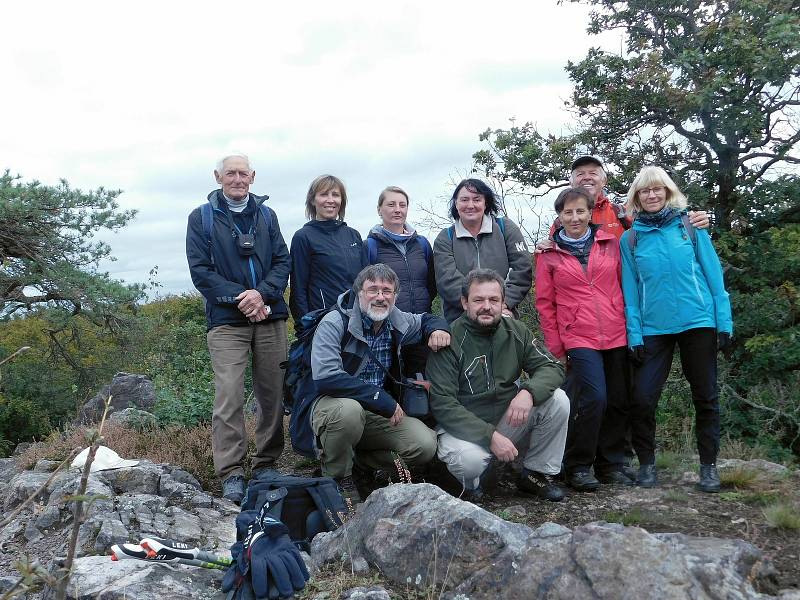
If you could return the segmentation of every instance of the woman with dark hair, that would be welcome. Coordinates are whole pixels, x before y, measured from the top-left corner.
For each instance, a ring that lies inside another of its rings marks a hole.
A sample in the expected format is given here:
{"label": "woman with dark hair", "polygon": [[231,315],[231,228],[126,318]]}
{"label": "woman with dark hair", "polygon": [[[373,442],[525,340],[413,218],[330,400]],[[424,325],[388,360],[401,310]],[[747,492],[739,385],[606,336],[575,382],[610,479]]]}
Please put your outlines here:
{"label": "woman with dark hair", "polygon": [[620,281],[620,253],[617,236],[590,222],[595,201],[584,188],[568,188],[561,192],[554,203],[561,224],[553,235],[554,244],[536,259],[536,305],[546,346],[551,353],[568,366],[564,389],[570,399],[571,407],[564,462],[566,482],[576,491],[592,491],[601,483],[632,485],[633,481],[623,471],[628,397],[628,369],[624,309]]}
{"label": "woman with dark hair", "polygon": [[359,232],[347,226],[344,220],[347,197],[345,186],[341,180],[331,175],[322,175],[313,180],[308,190],[305,207],[306,215],[310,220],[292,237],[290,253],[291,265],[290,298],[290,308],[296,328],[304,315],[316,309],[329,307],[335,304],[339,295],[352,287],[355,277],[367,264],[367,254]]}
{"label": "woman with dark hair", "polygon": [[532,282],[532,268],[531,257],[519,227],[507,218],[497,216],[498,204],[494,193],[488,185],[481,180],[469,178],[460,182],[455,189],[450,202],[450,213],[455,224],[442,230],[435,240],[433,253],[437,290],[442,299],[444,315],[448,322],[452,322],[462,314],[461,297],[462,285],[468,272],[477,268],[490,268],[499,274],[505,281],[506,296],[503,311],[504,316],[514,316],[516,308],[529,292]]}
{"label": "woman with dark hair", "polygon": [[690,385],[695,412],[695,426],[700,463],[700,476],[697,488],[704,492],[719,492],[720,481],[716,466],[720,434],[720,421],[717,382],[717,351],[729,346],[733,327],[730,300],[725,288],[721,265],[708,233],[690,226],[686,212],[687,200],[666,172],[659,167],[647,166],[639,172],[628,192],[628,203],[636,215],[633,227],[621,238],[622,264],[622,285],[624,294],[628,341],[633,362],[639,366],[634,375],[632,442],[640,463],[637,484],[643,487],[654,487],[657,483],[655,460],[655,417],[658,401],[671,367],[675,345],[679,347],[682,370]]}

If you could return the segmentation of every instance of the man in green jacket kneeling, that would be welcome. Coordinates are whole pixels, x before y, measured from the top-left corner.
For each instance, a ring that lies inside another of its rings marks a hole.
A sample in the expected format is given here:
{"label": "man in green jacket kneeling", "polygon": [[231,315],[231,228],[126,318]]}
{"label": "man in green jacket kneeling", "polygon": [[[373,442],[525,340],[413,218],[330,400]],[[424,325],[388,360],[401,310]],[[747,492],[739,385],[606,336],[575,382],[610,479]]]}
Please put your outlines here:
{"label": "man in green jacket kneeling", "polygon": [[524,469],[518,484],[519,490],[552,501],[560,501],[565,496],[553,478],[560,471],[564,450],[570,409],[568,397],[559,387],[564,380],[564,367],[537,344],[532,333],[519,321],[501,316],[505,293],[503,279],[491,269],[476,269],[468,274],[463,287],[461,300],[465,313],[451,324],[451,346],[429,356],[426,372],[431,384],[430,396],[432,412],[438,423],[438,456],[454,477],[460,481],[468,499],[480,499],[483,484],[492,474],[495,461],[511,462],[519,455],[519,449],[527,448],[523,462]]}

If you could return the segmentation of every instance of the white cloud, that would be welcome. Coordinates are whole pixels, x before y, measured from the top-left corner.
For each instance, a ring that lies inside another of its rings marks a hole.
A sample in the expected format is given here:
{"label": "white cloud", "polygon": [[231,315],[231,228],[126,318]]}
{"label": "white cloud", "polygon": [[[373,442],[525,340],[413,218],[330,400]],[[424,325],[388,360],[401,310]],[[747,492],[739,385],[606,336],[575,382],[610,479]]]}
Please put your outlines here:
{"label": "white cloud", "polygon": [[417,2],[262,3],[158,2],[15,3],[4,7],[5,34],[0,39],[0,70],[6,74],[0,143],[0,167],[52,184],[63,176],[75,187],[123,188],[122,205],[139,210],[136,221],[109,240],[118,260],[105,266],[115,277],[144,282],[152,265],[159,265],[159,278],[168,292],[191,290],[183,249],[186,215],[215,186],[211,174],[215,160],[229,149],[250,153],[258,172],[254,192],[270,194],[287,241],[304,220],[302,205],[309,181],[322,172],[335,173],[346,182],[351,200],[348,222],[365,234],[375,219],[376,196],[385,185],[401,185],[412,194],[412,223],[418,206],[448,193],[451,174],[468,169],[482,130],[506,125],[511,117],[557,131],[564,123],[563,101],[571,89],[563,68],[568,59],[579,59],[596,40],[585,36],[588,7],[549,0],[529,3]]}

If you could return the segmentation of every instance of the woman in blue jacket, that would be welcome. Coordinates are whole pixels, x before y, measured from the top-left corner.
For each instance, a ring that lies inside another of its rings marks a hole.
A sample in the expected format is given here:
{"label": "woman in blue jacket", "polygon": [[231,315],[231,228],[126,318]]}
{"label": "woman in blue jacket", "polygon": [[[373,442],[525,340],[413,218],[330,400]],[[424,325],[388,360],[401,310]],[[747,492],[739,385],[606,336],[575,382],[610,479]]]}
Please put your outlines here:
{"label": "woman in blue jacket", "polygon": [[695,412],[697,442],[701,465],[698,489],[705,492],[718,492],[721,485],[715,464],[719,447],[720,425],[717,383],[717,350],[728,347],[732,331],[732,318],[729,297],[725,289],[720,262],[706,230],[693,230],[684,216],[687,200],[664,170],[654,166],[647,166],[638,174],[628,192],[628,204],[637,216],[633,225],[621,238],[622,278],[628,340],[632,360],[637,367],[634,376],[634,412],[632,422],[632,442],[640,463],[636,484],[650,488],[658,484],[655,463],[655,416],[658,401],[671,366],[675,344],[679,347],[683,373],[690,385]]}
{"label": "woman in blue jacket", "polygon": [[340,294],[351,288],[356,276],[367,263],[367,255],[360,234],[344,222],[347,197],[345,186],[341,180],[331,175],[321,175],[312,181],[307,194],[305,209],[306,215],[310,220],[293,236],[290,249],[291,271],[290,294],[290,310],[296,326],[304,315],[314,310],[333,306]]}

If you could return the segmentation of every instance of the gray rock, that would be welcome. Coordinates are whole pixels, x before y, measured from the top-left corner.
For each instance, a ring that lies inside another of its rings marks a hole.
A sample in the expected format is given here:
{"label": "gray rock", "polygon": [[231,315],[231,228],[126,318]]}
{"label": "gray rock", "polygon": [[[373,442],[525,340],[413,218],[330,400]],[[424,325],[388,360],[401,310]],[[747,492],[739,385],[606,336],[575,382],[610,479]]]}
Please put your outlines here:
{"label": "gray rock", "polygon": [[[17,474],[13,477],[4,490],[3,508],[4,512],[10,511],[36,493],[43,484],[50,478],[48,473],[26,471]],[[47,501],[51,489],[47,488],[37,495],[36,501]]]}
{"label": "gray rock", "polygon": [[505,514],[511,517],[523,517],[528,513],[524,506],[520,505],[513,505],[504,509]]}
{"label": "gray rock", "polygon": [[746,542],[670,534],[653,535],[640,528],[594,522],[571,530],[549,522],[534,530],[522,525],[508,523],[474,505],[460,501],[427,484],[393,485],[376,491],[338,531],[317,536],[312,543],[312,557],[316,563],[364,558],[393,582],[443,592],[442,598],[464,597],[517,599],[546,598],[553,600],[578,598],[617,599],[651,598],[680,599],[700,598],[737,600],[765,598],[751,587],[765,572],[760,551]]}
{"label": "gray rock", "polygon": [[369,587],[359,587],[353,588],[342,593],[339,597],[340,600],[391,600],[391,597],[387,591],[387,590],[380,586],[371,586]]}
{"label": "gray rock", "polygon": [[125,409],[111,413],[109,417],[109,421],[120,425],[124,427],[138,431],[145,431],[157,428],[157,418],[150,412],[131,407]]}
{"label": "gray rock", "polygon": [[33,471],[38,472],[52,473],[60,465],[60,461],[54,461],[45,459],[41,459],[35,464]]}
{"label": "gray rock", "polygon": [[788,474],[791,471],[785,466],[762,459],[745,460],[737,459],[718,459],[717,464],[718,469],[746,469],[773,476],[780,476]]}
{"label": "gray rock", "polygon": [[213,503],[211,496],[203,492],[193,485],[177,481],[170,475],[166,474],[160,477],[158,495],[168,498],[171,503],[181,505],[188,505],[206,508],[212,507]]}
{"label": "gray rock", "polygon": [[182,469],[168,465],[164,465],[166,471],[175,481],[189,485],[199,490],[203,489],[199,481],[192,475],[188,472]]}
{"label": "gray rock", "polygon": [[95,473],[100,477],[113,489],[116,494],[134,493],[139,494],[157,495],[159,491],[159,484],[163,472],[162,468],[148,461],[142,461],[137,466],[101,471]]}
{"label": "gray rock", "polygon": [[112,562],[108,556],[93,556],[76,559],[68,587],[67,598],[71,600],[93,600],[99,597],[105,600],[122,600],[156,598],[168,598],[172,600],[223,600],[226,596],[219,590],[223,571],[178,565],[174,566],[133,561]]}
{"label": "gray rock", "polygon": [[105,555],[110,554],[111,546],[115,544],[127,543],[131,541],[130,535],[127,528],[118,519],[107,519],[102,521],[101,527],[96,536],[93,549],[96,554]]}
{"label": "gray rock", "polygon": [[148,411],[155,405],[156,396],[153,384],[147,376],[125,373],[117,373],[113,378],[111,384],[106,386],[93,398],[86,402],[82,408],[76,421],[77,424],[88,424],[98,422],[102,416],[106,400],[111,395],[111,405],[110,410],[119,411],[132,407]]}
{"label": "gray rock", "polygon": [[47,505],[37,517],[35,523],[36,527],[43,531],[47,530],[61,523],[61,511],[58,506],[51,505]]}

